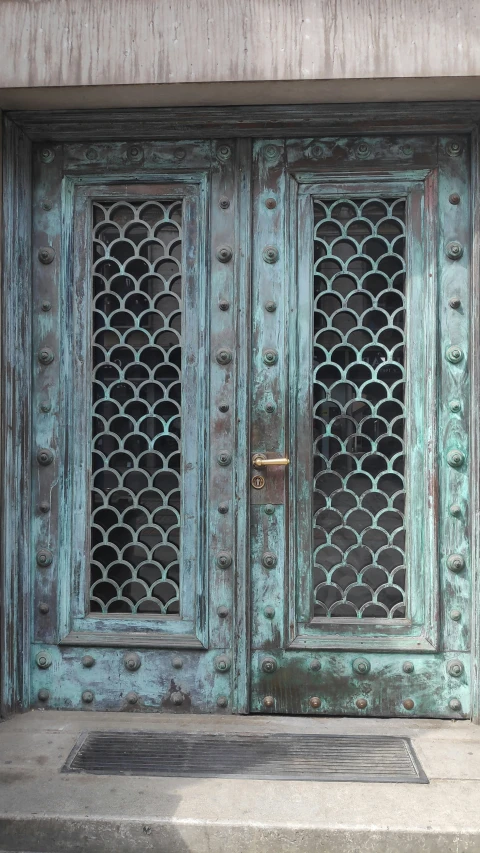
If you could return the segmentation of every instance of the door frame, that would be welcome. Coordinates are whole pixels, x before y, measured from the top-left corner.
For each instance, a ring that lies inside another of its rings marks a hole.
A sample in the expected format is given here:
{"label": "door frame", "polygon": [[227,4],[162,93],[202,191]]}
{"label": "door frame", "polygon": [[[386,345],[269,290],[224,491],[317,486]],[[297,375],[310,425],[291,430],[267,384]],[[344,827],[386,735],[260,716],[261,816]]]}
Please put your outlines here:
{"label": "door frame", "polygon": [[[1,421],[2,533],[0,548],[0,716],[5,717],[29,708],[29,659],[31,618],[30,559],[31,502],[28,482],[32,451],[30,443],[31,395],[31,248],[32,142],[81,142],[120,138],[127,140],[151,139],[238,138],[241,172],[239,233],[249,234],[250,209],[249,142],[250,138],[335,136],[397,133],[400,127],[413,133],[444,132],[470,134],[472,157],[472,256],[471,317],[480,319],[480,102],[392,104],[170,108],[130,110],[24,111],[9,112],[4,118],[3,183],[3,267],[1,301],[2,329],[1,339],[2,391]],[[480,725],[480,481],[477,474],[480,461],[480,436],[474,401],[480,399],[480,364],[472,356],[470,423],[471,472],[472,660],[472,719]],[[238,484],[248,497],[239,508],[236,530],[246,529],[249,510],[247,479],[249,467],[249,403],[248,394],[249,356],[247,336],[250,324],[250,274],[247,248],[240,255],[237,282],[247,286],[238,287],[239,310],[237,375],[238,387],[237,470],[245,472],[245,481]],[[248,637],[248,537],[235,535],[237,576],[235,597],[238,629],[234,675],[237,693],[236,713],[247,711]],[[472,322],[470,353],[478,353],[480,345],[480,322]]]}

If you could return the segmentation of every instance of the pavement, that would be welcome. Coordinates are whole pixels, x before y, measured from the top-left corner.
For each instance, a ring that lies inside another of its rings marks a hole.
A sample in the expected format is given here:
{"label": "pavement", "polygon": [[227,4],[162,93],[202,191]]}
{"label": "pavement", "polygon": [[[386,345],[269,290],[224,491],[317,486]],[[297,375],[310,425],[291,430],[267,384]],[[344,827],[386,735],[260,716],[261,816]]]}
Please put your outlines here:
{"label": "pavement", "polygon": [[[231,717],[139,714],[39,711],[22,714],[0,725],[0,853],[154,853],[322,853],[480,853],[480,728],[466,721],[396,720],[278,717]],[[204,731],[277,733],[286,732],[409,736],[431,784],[426,785],[374,783],[290,781],[205,778],[97,776],[59,773],[80,732],[89,728],[195,732]]]}

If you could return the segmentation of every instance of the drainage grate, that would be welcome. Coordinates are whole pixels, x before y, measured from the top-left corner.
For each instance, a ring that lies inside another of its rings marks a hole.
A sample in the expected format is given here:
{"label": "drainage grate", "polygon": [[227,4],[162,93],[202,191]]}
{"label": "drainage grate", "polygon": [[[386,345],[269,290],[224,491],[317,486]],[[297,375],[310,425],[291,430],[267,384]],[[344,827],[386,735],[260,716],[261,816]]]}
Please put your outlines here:
{"label": "drainage grate", "polygon": [[138,731],[94,731],[82,733],[62,769],[67,772],[115,775],[128,775],[244,778],[296,780],[429,783],[408,738],[375,736],[354,736],[232,733],[226,734]]}

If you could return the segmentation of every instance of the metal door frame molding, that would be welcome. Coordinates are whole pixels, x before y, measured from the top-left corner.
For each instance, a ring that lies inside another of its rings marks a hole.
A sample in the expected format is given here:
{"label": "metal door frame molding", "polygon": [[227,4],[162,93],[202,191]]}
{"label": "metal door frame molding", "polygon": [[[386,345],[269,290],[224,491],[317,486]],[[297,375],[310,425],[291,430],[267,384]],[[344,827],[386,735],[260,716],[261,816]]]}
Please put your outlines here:
{"label": "metal door frame molding", "polygon": [[[29,478],[32,450],[30,437],[32,366],[31,248],[32,142],[71,142],[97,141],[118,138],[123,140],[238,138],[241,178],[239,196],[239,233],[249,235],[250,209],[249,138],[337,136],[398,133],[399,128],[413,133],[444,132],[470,134],[472,157],[472,259],[471,304],[471,354],[480,352],[480,201],[480,102],[439,103],[237,107],[94,111],[11,112],[4,119],[2,330],[2,399],[1,428],[2,500],[0,663],[1,675],[0,714],[3,718],[29,708],[29,657],[31,624],[30,553],[31,501]],[[471,481],[472,651],[472,719],[480,724],[480,600],[479,537],[480,485],[479,481],[480,443],[475,403],[480,397],[480,364],[472,356],[470,365],[471,385],[470,457],[472,477]],[[237,458],[239,470],[248,474],[249,449],[248,444],[249,414],[248,388],[244,378],[249,375],[249,357],[246,337],[250,314],[250,290],[247,246],[240,258],[237,281],[242,284],[238,293],[239,307],[237,376],[238,390]],[[247,711],[248,617],[247,537],[235,535],[237,578],[235,598],[239,626],[234,679],[237,689],[235,712]],[[238,507],[237,530],[246,529],[249,510],[247,499]]]}

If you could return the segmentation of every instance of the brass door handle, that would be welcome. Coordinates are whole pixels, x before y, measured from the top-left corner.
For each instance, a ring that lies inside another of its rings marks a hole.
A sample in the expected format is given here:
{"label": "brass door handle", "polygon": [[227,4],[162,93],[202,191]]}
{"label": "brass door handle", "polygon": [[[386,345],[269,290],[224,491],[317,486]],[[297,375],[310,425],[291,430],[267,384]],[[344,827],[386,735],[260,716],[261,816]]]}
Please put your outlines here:
{"label": "brass door handle", "polygon": [[271,459],[267,459],[265,455],[261,453],[253,454],[252,463],[253,467],[258,469],[271,466],[285,466],[289,464],[290,460],[284,457]]}

